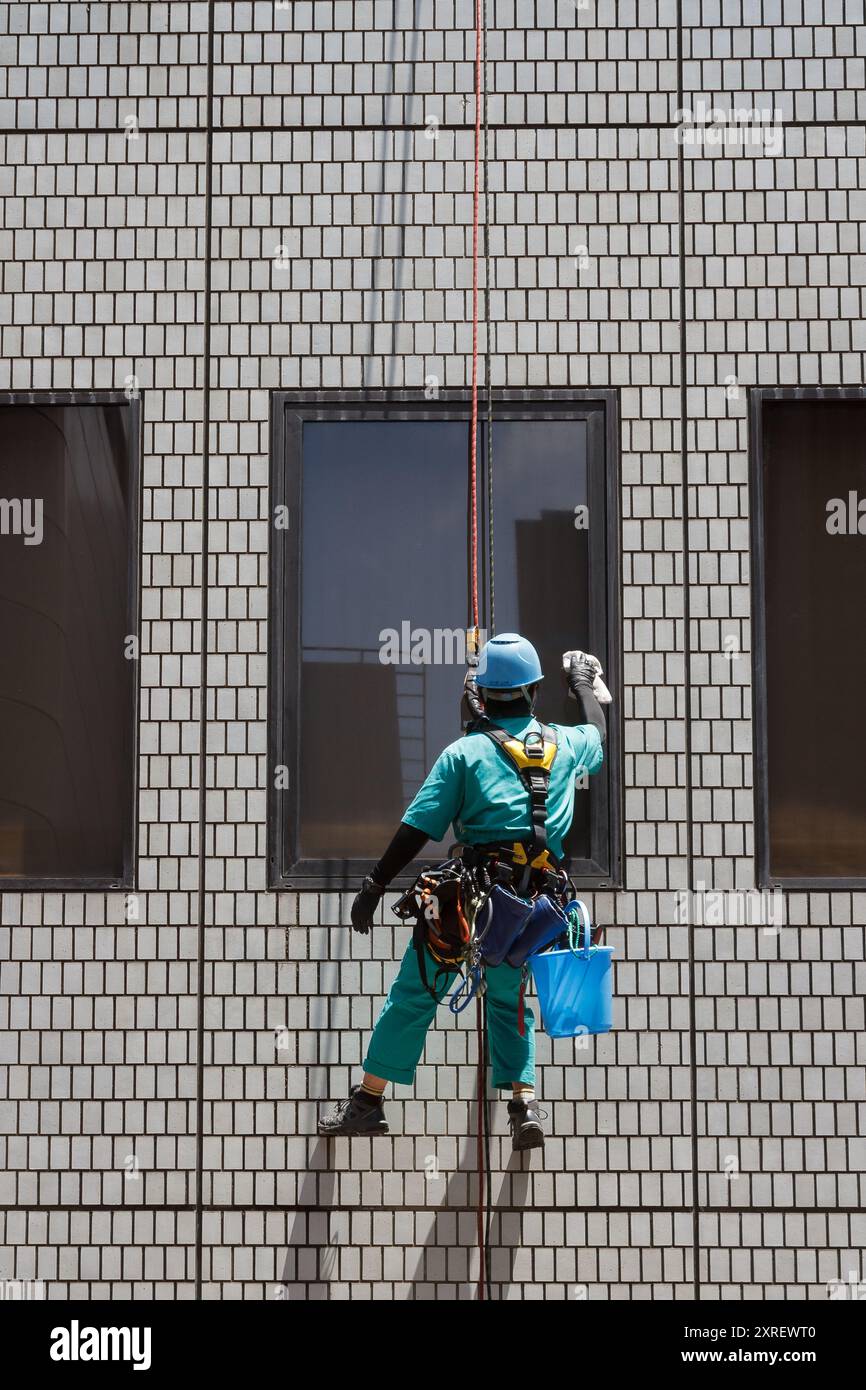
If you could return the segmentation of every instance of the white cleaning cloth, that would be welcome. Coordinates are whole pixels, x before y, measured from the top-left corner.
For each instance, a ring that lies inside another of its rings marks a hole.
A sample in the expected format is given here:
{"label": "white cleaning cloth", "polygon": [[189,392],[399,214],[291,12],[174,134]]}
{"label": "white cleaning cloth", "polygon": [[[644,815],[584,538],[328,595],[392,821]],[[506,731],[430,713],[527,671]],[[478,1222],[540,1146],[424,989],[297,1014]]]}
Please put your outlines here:
{"label": "white cleaning cloth", "polygon": [[[602,664],[595,656],[579,651],[568,651],[563,654],[563,670],[569,670],[572,658],[576,657],[584,659],[596,668],[596,675],[593,684],[593,691],[600,704],[612,704],[612,696],[601,678],[603,674]],[[571,698],[575,698],[569,691]]]}

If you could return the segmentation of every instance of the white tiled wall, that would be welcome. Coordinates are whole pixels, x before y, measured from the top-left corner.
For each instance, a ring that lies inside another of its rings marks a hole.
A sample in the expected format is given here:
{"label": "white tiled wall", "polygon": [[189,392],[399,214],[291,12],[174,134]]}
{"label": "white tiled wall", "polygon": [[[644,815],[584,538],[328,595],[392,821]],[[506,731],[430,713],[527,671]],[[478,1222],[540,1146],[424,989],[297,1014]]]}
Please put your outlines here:
{"label": "white tiled wall", "polygon": [[[2,894],[0,1277],[45,1278],[50,1296],[189,1298],[196,1292],[196,1205],[202,1210],[201,1276],[205,1298],[458,1299],[472,1292],[475,1257],[474,1022],[441,1015],[413,1089],[396,1087],[390,1138],[325,1146],[313,1133],[319,1102],[345,1093],[406,937],[390,913],[366,941],[346,931],[348,898],[265,892],[268,394],[275,387],[420,387],[431,372],[455,387],[468,381],[474,2],[214,3],[213,72],[208,72],[208,4],[18,3],[0,4],[0,389],[118,388],[136,374],[145,403],[138,926],[127,925],[121,895]],[[493,1295],[504,1298],[662,1299],[705,1298],[827,1298],[826,1281],[864,1268],[864,894],[793,894],[784,931],[698,927],[679,924],[675,896],[689,881],[719,890],[754,886],[746,387],[864,381],[864,19],[862,2],[684,3],[681,35],[674,3],[489,2],[493,383],[620,388],[622,463],[626,889],[591,902],[618,953],[616,1031],[582,1051],[540,1038],[540,1087],[551,1116],[544,1160],[513,1162],[500,1107],[494,1107]],[[786,123],[777,154],[678,154],[673,112],[703,100],[710,106],[778,106]],[[204,845],[199,846],[202,585],[208,595]],[[688,555],[684,552],[682,446],[688,458]],[[208,206],[208,79],[215,97]],[[209,360],[204,328],[207,275],[211,284]],[[202,575],[203,516],[208,515],[209,564]]]}

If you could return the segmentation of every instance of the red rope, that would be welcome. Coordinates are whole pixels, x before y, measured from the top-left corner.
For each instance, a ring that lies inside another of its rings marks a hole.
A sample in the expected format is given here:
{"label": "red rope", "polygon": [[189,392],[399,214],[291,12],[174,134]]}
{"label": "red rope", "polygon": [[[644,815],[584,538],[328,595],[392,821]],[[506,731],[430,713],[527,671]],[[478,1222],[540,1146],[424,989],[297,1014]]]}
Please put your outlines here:
{"label": "red rope", "polygon": [[[478,270],[479,181],[481,114],[482,26],[482,0],[476,0],[475,105],[475,132],[472,257],[472,407],[470,453],[470,471],[471,621],[476,633],[479,625],[478,561],[477,450],[478,432]],[[477,1102],[477,1160],[478,1182],[477,1235],[479,1261],[478,1300],[484,1302],[486,1289],[484,1125],[486,1078],[482,1004],[480,995],[477,1000],[477,1017],[476,1024],[478,1063]]]}
{"label": "red rope", "polygon": [[479,182],[481,107],[482,0],[476,0],[475,108],[475,136],[472,258],[473,265],[472,282],[472,404],[470,454],[470,472],[471,620],[473,628],[478,629],[479,623],[478,573],[477,445],[478,427],[478,262]]}
{"label": "red rope", "polygon": [[484,1206],[484,1146],[483,1135],[484,1113],[484,1099],[486,1086],[485,1067],[485,1054],[482,1021],[482,1003],[480,995],[477,1000],[476,1030],[477,1034],[478,1070],[477,1158],[478,1180],[477,1239],[479,1259],[478,1300],[485,1301],[486,1266]]}

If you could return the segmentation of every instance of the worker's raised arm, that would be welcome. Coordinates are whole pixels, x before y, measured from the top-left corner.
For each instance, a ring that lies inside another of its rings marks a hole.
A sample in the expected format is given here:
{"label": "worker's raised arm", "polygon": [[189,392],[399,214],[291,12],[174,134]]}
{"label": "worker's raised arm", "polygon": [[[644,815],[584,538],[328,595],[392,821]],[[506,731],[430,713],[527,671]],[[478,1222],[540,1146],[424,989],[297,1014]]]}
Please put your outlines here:
{"label": "worker's raised arm", "polygon": [[596,728],[603,744],[606,738],[606,722],[604,713],[593,688],[600,667],[583,653],[574,652],[565,654],[570,660],[564,671],[569,691],[581,706],[583,713],[583,722]]}

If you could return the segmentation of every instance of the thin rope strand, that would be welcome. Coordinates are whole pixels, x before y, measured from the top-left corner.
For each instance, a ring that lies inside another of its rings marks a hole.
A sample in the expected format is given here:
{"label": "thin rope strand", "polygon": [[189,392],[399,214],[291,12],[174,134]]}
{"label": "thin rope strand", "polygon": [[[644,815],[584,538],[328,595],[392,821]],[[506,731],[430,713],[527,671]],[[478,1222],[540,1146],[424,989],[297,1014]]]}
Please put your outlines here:
{"label": "thin rope strand", "polygon": [[491,363],[492,331],[490,309],[491,268],[489,230],[489,196],[488,125],[487,26],[488,0],[483,0],[483,121],[484,127],[483,150],[484,222],[485,303],[485,381],[487,396],[487,502],[488,510],[489,636],[495,635],[494,501],[493,470],[493,405]]}
{"label": "thin rope strand", "polygon": [[[477,482],[478,388],[478,249],[480,145],[481,141],[482,0],[475,0],[475,125],[472,266],[472,407],[470,461],[470,513],[471,559],[470,578],[472,623],[476,636],[479,622],[478,569],[478,505]],[[486,1293],[485,1206],[485,1134],[485,1056],[482,1006],[480,996],[476,1008],[476,1026],[478,1069],[477,1092],[477,1162],[478,1180],[477,1235],[479,1261],[478,1300],[484,1302]]]}
{"label": "thin rope strand", "polygon": [[477,629],[479,624],[478,577],[477,437],[478,429],[478,235],[479,213],[479,162],[481,119],[481,0],[476,0],[475,106],[475,133],[472,254],[472,405],[470,444],[470,488],[471,492],[470,513],[471,558],[470,572],[471,618],[473,628]]}

